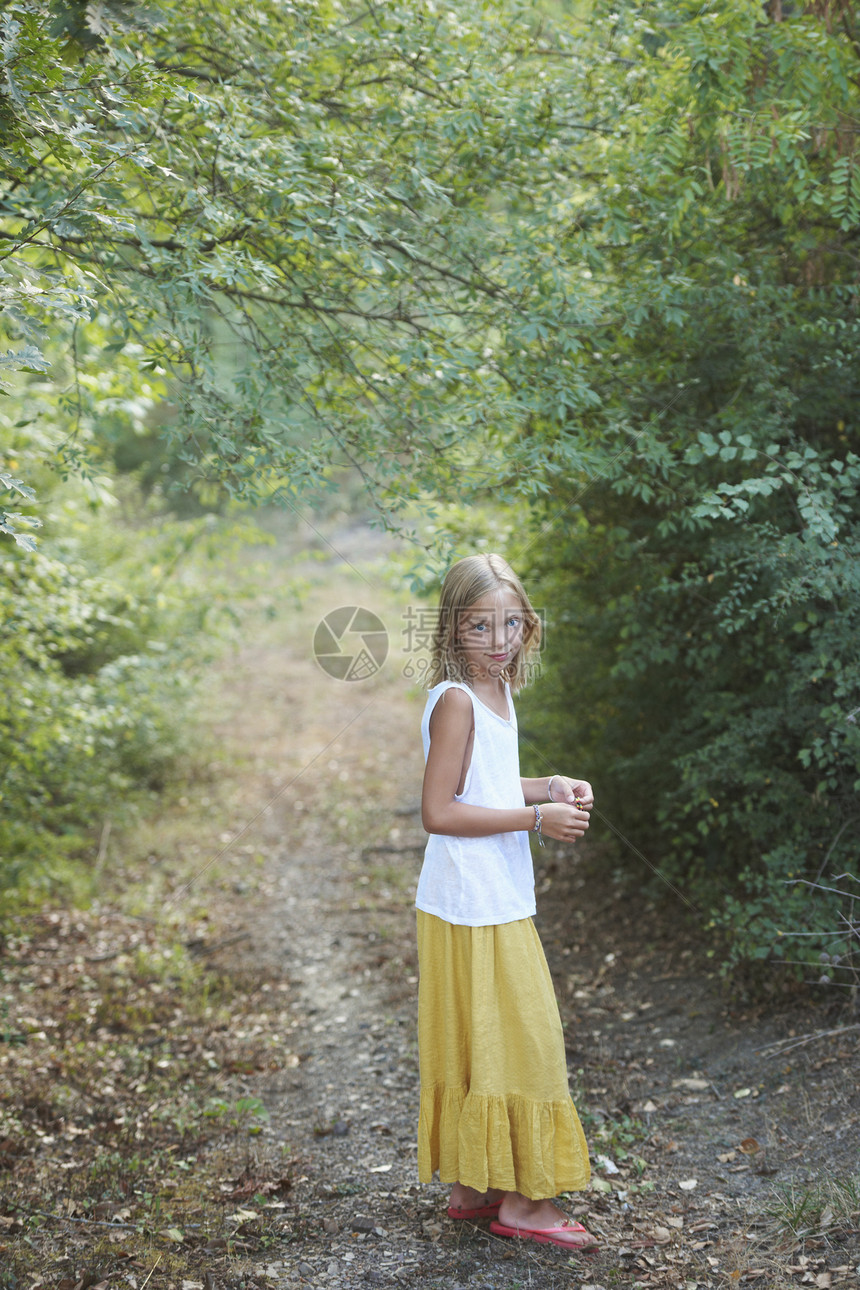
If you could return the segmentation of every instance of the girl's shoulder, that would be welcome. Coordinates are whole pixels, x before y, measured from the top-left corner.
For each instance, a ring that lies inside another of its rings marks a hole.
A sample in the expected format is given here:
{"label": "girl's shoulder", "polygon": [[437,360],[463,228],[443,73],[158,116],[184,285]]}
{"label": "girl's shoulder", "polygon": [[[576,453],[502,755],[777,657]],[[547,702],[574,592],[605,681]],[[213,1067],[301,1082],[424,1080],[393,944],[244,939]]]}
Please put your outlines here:
{"label": "girl's shoulder", "polygon": [[469,686],[463,682],[446,680],[431,688],[428,692],[426,705],[428,709],[432,709],[443,698],[448,702],[461,705],[471,704],[474,698],[473,693]]}
{"label": "girl's shoulder", "polygon": [[428,690],[428,696],[438,696],[450,690],[456,690],[461,691],[469,695],[473,692],[466,682],[455,680],[443,680]]}
{"label": "girl's shoulder", "polygon": [[464,683],[452,681],[444,681],[429,690],[425,710],[425,720],[429,721],[440,713],[448,713],[455,717],[468,715],[471,721],[473,705],[473,695],[469,687]]}

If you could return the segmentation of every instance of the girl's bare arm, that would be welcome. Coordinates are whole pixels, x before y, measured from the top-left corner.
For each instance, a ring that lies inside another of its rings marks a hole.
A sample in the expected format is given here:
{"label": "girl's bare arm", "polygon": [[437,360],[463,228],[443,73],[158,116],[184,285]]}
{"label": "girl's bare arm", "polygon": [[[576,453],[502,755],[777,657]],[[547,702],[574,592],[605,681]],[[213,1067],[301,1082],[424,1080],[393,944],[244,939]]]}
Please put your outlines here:
{"label": "girl's bare arm", "polygon": [[[472,728],[472,704],[467,694],[452,688],[440,698],[431,715],[430,724],[431,743],[425,770],[422,797],[422,824],[429,833],[466,837],[480,837],[500,833],[532,830],[536,821],[533,806],[496,809],[458,802],[455,797]],[[572,841],[583,834],[588,826],[588,814],[564,803],[551,803],[542,808],[542,833],[559,840]]]}

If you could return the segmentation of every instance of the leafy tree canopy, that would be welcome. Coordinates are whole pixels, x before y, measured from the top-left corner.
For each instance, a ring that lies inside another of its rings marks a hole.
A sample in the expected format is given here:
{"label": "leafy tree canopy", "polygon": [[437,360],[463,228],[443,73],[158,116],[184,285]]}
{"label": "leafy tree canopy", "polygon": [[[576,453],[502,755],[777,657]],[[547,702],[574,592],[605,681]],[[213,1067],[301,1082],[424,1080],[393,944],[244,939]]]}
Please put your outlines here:
{"label": "leafy tree canopy", "polygon": [[[2,13],[5,87],[1,134],[8,177],[0,204],[0,266],[6,274],[7,367],[41,372],[51,357],[67,383],[60,414],[68,430],[67,458],[87,446],[108,402],[136,392],[160,407],[157,418],[180,452],[237,496],[326,486],[331,464],[356,464],[383,510],[426,487],[467,488],[481,481],[513,432],[535,415],[555,420],[588,405],[593,396],[578,368],[583,336],[596,310],[591,290],[562,274],[546,195],[569,185],[579,144],[605,128],[599,97],[582,92],[587,50],[573,35],[545,34],[529,12],[477,1],[446,9],[429,0],[342,5],[335,0],[264,1],[242,9],[221,3],[44,7],[22,0]],[[513,491],[526,494],[545,486],[523,439]],[[559,357],[540,385],[533,380],[535,347],[551,337]]]}

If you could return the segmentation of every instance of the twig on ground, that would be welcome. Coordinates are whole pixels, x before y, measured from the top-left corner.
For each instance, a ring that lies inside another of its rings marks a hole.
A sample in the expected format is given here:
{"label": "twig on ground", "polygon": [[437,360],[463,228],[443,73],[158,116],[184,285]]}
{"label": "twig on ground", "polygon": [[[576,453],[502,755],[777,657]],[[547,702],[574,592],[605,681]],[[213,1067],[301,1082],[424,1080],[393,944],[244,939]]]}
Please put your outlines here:
{"label": "twig on ground", "polygon": [[36,1215],[60,1222],[91,1225],[117,1229],[137,1230],[137,1225],[132,1224],[76,1217],[71,1215],[62,1215],[36,1209],[30,1209],[12,1201],[10,1206],[26,1216]]}
{"label": "twig on ground", "polygon": [[250,932],[244,931],[232,935],[210,944],[192,942],[186,942],[186,947],[193,955],[201,957],[213,954],[222,949],[249,938]]}
{"label": "twig on ground", "polygon": [[850,1031],[860,1029],[860,1023],[853,1023],[849,1025],[830,1030],[815,1032],[800,1037],[791,1037],[773,1042],[760,1048],[753,1050],[758,1053],[763,1053],[774,1049],[774,1055],[780,1055],[796,1047],[825,1038],[835,1036]]}
{"label": "twig on ground", "polygon": [[[93,1219],[68,1215],[57,1214],[39,1209],[29,1209],[15,1202],[11,1202],[10,1206],[26,1216],[38,1215],[55,1221],[105,1227],[115,1229],[122,1229],[134,1231],[138,1230],[138,1225],[134,1224]],[[183,1224],[189,1229],[199,1228],[200,1224]]]}
{"label": "twig on ground", "polygon": [[162,1259],[163,1255],[160,1253],[150,1272],[142,1284],[141,1290],[145,1290],[146,1286],[152,1277]]}

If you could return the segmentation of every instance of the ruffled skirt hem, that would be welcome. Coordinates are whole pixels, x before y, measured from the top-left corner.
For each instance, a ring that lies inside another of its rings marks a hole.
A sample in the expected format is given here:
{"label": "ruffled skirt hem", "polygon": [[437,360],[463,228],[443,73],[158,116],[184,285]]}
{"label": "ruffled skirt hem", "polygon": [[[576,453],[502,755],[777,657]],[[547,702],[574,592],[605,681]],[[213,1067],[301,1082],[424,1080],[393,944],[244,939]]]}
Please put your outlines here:
{"label": "ruffled skirt hem", "polygon": [[436,1170],[442,1183],[460,1182],[481,1192],[491,1188],[518,1192],[532,1199],[553,1197],[564,1191],[585,1189],[590,1176],[587,1146],[572,1099],[543,1103],[514,1094],[479,1094],[462,1087],[437,1086],[422,1089],[419,1114],[418,1162],[420,1182],[430,1182]]}

